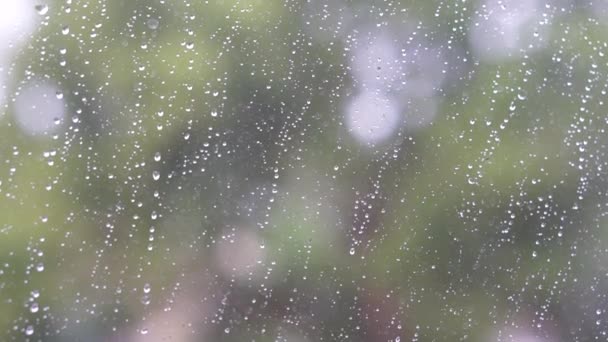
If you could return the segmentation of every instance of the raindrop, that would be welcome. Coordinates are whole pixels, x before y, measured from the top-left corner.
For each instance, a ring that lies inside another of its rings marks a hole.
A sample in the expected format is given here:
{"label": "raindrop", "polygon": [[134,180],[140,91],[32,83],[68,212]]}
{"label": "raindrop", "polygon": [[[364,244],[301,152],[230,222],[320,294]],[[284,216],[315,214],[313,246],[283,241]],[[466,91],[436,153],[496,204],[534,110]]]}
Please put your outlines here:
{"label": "raindrop", "polygon": [[154,170],[152,174],[154,180],[156,181],[160,179],[160,172],[156,170]]}
{"label": "raindrop", "polygon": [[32,325],[28,325],[25,330],[25,333],[28,337],[29,336],[33,335],[34,331],[34,327]]}
{"label": "raindrop", "polygon": [[351,255],[354,255],[355,253],[355,248],[353,247],[351,247],[349,251],[350,256]]}
{"label": "raindrop", "polygon": [[148,28],[154,30],[156,30],[159,26],[159,20],[154,18],[149,18],[146,23]]}
{"label": "raindrop", "polygon": [[190,50],[194,48],[194,43],[192,42],[187,42],[185,46],[186,46],[186,48]]}
{"label": "raindrop", "polygon": [[47,14],[49,9],[48,5],[44,4],[40,4],[35,6],[35,9],[39,15],[43,15]]}
{"label": "raindrop", "polygon": [[156,152],[154,156],[154,160],[157,162],[159,162],[160,161],[162,157],[161,158],[161,154],[160,152]]}
{"label": "raindrop", "polygon": [[30,308],[30,312],[35,313],[39,311],[39,307],[38,303],[35,302],[31,304]]}

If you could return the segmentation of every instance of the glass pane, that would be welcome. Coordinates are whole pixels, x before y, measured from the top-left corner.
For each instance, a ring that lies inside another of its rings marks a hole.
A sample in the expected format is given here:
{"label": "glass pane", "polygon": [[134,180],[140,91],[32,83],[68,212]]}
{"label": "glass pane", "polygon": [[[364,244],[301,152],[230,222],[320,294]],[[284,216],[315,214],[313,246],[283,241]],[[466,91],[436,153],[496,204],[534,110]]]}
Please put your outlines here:
{"label": "glass pane", "polygon": [[404,0],[400,1],[320,0],[132,0],[5,0],[0,6],[0,111],[0,341],[494,341],[541,342],[605,340],[608,327],[608,223],[607,146],[608,5],[602,1],[548,0]]}

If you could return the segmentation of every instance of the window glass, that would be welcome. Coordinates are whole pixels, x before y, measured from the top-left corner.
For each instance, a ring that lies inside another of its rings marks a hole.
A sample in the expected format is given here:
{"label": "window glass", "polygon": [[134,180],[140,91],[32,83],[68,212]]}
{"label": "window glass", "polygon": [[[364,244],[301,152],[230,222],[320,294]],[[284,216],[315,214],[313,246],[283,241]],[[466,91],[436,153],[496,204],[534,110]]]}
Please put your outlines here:
{"label": "window glass", "polygon": [[0,206],[0,341],[455,341],[544,342],[605,340],[608,327],[608,195],[607,74],[608,5],[604,1],[548,0],[197,0],[7,0],[0,2]]}

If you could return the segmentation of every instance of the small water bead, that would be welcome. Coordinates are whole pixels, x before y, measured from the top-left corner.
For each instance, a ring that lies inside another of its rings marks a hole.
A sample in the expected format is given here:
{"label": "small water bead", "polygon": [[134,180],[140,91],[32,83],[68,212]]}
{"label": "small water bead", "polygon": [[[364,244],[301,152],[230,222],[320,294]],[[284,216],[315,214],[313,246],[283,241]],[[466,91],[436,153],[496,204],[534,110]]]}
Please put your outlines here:
{"label": "small water bead", "polygon": [[61,33],[64,35],[68,35],[70,31],[69,26],[65,25],[67,26],[63,26],[61,30]]}
{"label": "small water bead", "polygon": [[159,162],[160,161],[162,157],[160,152],[156,152],[154,156],[154,160],[157,162]]}
{"label": "small water bead", "polygon": [[185,45],[188,50],[190,50],[194,48],[194,43],[192,42],[187,42]]}
{"label": "small water bead", "polygon": [[41,263],[39,263],[36,265],[36,269],[39,273],[40,272],[44,271],[44,265],[41,261]]}
{"label": "small water bead", "polygon": [[25,330],[25,333],[28,337],[29,336],[33,335],[34,331],[34,327],[32,325],[28,325]]}
{"label": "small water bead", "polygon": [[355,253],[355,249],[353,246],[351,249],[350,247],[349,253],[350,255],[354,255]]}
{"label": "small water bead", "polygon": [[157,181],[160,179],[160,172],[156,170],[154,170],[152,175],[154,180]]}
{"label": "small water bead", "polygon": [[160,23],[158,19],[154,18],[149,18],[146,23],[147,27],[152,30],[156,30],[159,26]]}
{"label": "small water bead", "polygon": [[151,287],[149,283],[146,283],[143,288],[143,292],[147,294],[150,293],[151,289]]}
{"label": "small water bead", "polygon": [[147,328],[143,328],[140,330],[140,334],[143,335],[149,334],[148,333],[148,329]]}
{"label": "small water bead", "polygon": [[30,312],[35,313],[37,313],[39,310],[39,304],[35,302],[30,305]]}
{"label": "small water bead", "polygon": [[47,14],[49,9],[48,5],[44,4],[40,4],[35,6],[35,9],[39,15],[43,15]]}

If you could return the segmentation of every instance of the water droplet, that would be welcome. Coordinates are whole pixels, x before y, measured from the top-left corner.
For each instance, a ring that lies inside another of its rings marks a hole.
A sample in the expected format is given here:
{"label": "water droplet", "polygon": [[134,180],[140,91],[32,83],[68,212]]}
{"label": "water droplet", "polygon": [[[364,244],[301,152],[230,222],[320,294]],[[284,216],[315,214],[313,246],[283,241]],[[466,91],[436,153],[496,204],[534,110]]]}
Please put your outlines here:
{"label": "water droplet", "polygon": [[148,329],[147,328],[143,328],[140,330],[140,334],[143,335],[149,334],[148,333]]}
{"label": "water droplet", "polygon": [[225,328],[224,331],[224,333],[229,334],[230,332],[230,328]]}
{"label": "water droplet", "polygon": [[64,96],[62,92],[58,91],[57,90],[56,95],[57,99],[63,99]]}
{"label": "water droplet", "polygon": [[35,6],[35,9],[39,15],[44,15],[47,13],[48,13],[49,8],[48,5],[44,4],[40,4]]}
{"label": "water droplet", "polygon": [[70,30],[69,31],[69,26],[65,25],[67,26],[63,26],[61,30],[62,34],[64,35],[68,35]]}
{"label": "water droplet", "polygon": [[218,112],[216,111],[211,111],[211,116],[213,117],[217,117],[218,116]]}
{"label": "water droplet", "polygon": [[160,179],[160,172],[156,170],[154,170],[152,175],[154,180],[156,181]]}
{"label": "water droplet", "polygon": [[190,50],[194,48],[194,43],[192,42],[187,42],[185,46],[186,46],[186,48]]}
{"label": "water droplet", "polygon": [[36,267],[36,269],[39,273],[40,272],[44,271],[44,265],[41,261],[41,263],[38,263]]}
{"label": "water droplet", "polygon": [[151,289],[151,287],[149,283],[146,283],[143,288],[144,293],[150,293]]}
{"label": "water droplet", "polygon": [[25,330],[25,333],[28,337],[29,336],[33,335],[34,331],[34,327],[32,325],[28,325]]}
{"label": "water droplet", "polygon": [[146,23],[148,28],[154,30],[156,30],[159,26],[159,20],[155,18],[149,18]]}
{"label": "water droplet", "polygon": [[35,302],[31,304],[30,308],[30,312],[35,313],[39,311],[39,304]]}
{"label": "water droplet", "polygon": [[350,247],[349,253],[350,255],[354,255],[355,253],[355,249],[353,246],[351,249]]}
{"label": "water droplet", "polygon": [[161,154],[160,152],[156,152],[154,156],[154,160],[157,162],[159,162],[160,161],[162,157],[161,158]]}

